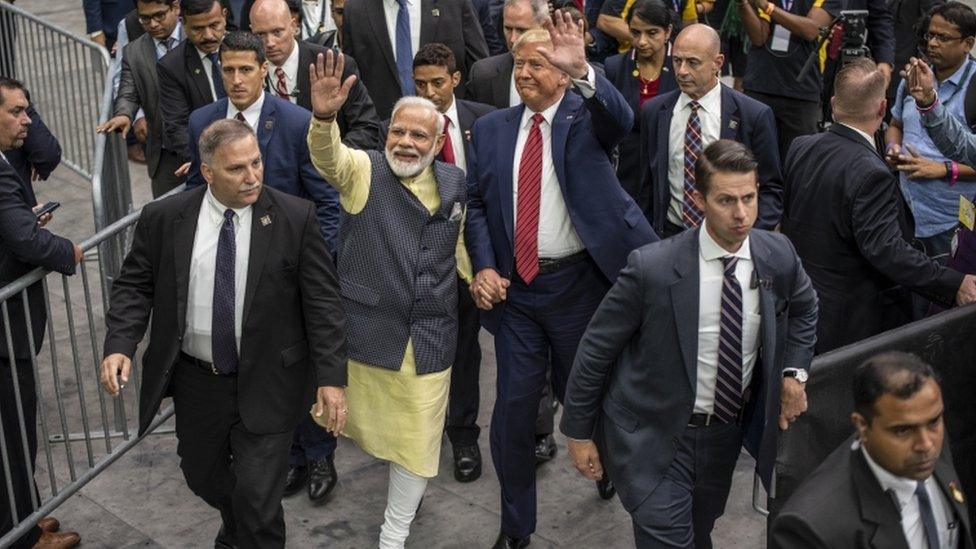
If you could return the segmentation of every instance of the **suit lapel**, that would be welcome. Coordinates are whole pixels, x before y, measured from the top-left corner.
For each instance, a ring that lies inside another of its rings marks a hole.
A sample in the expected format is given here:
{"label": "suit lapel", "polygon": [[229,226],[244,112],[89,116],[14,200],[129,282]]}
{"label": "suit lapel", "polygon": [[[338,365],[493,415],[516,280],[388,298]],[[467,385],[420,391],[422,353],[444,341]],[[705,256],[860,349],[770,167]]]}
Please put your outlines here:
{"label": "suit lapel", "polygon": [[721,104],[720,139],[737,140],[740,124],[740,118],[738,104],[733,96],[732,91],[726,86],[719,84],[721,87]]}
{"label": "suit lapel", "polygon": [[658,112],[657,131],[657,146],[656,173],[652,174],[655,180],[655,199],[657,203],[663,205],[663,212],[667,211],[669,187],[668,174],[670,139],[669,140],[670,126],[673,115],[673,111],[680,93],[678,92],[664,104]]}
{"label": "suit lapel", "polygon": [[259,284],[265,261],[276,225],[273,205],[267,190],[263,190],[253,207],[251,223],[251,237],[242,319],[242,326],[246,324],[251,306],[254,298],[254,294]]}
{"label": "suit lapel", "polygon": [[189,70],[190,79],[194,84],[201,97],[208,98],[207,104],[213,101],[214,95],[211,89],[211,82],[209,81],[201,59],[196,48],[188,41],[184,41],[185,49],[185,56],[186,64]]}
{"label": "suit lapel", "polygon": [[909,549],[901,525],[901,516],[894,500],[883,491],[880,484],[869,468],[861,450],[852,450],[850,467],[855,496],[858,500],[858,505],[863,521],[869,523],[874,527],[873,532],[869,526],[866,531],[870,534],[870,547],[878,549]]}
{"label": "suit lapel", "polygon": [[270,94],[266,93],[262,107],[261,114],[258,121],[258,127],[256,131],[263,160],[266,165],[269,163],[268,152],[268,146],[271,138],[274,132],[276,111],[275,98]]}
{"label": "suit lapel", "polygon": [[750,251],[755,271],[754,275],[759,283],[759,291],[761,338],[761,347],[763,351],[763,364],[771,367],[777,361],[775,357],[765,355],[766,352],[772,352],[776,347],[776,296],[773,287],[773,275],[775,271],[775,266],[767,262],[771,256],[771,252],[762,240],[753,232],[750,238]]}
{"label": "suit lapel", "polygon": [[397,72],[393,50],[393,41],[395,37],[390,37],[386,24],[386,17],[383,2],[385,0],[373,0],[366,3],[367,18],[373,34],[373,47],[378,47],[382,53],[392,74],[397,76]]}
{"label": "suit lapel", "polygon": [[186,307],[190,266],[193,246],[199,213],[207,186],[204,185],[187,193],[188,206],[182,209],[174,219],[173,226],[174,263],[176,276],[177,310],[178,333],[182,335],[185,330]]}
{"label": "suit lapel", "polygon": [[565,154],[569,131],[574,119],[575,113],[582,100],[574,93],[566,92],[559,106],[553,117],[551,133],[551,150],[553,166],[565,201],[569,204],[569,196],[566,185],[567,180],[565,166]]}
{"label": "suit lapel", "polygon": [[309,46],[303,41],[298,41],[299,55],[299,60],[296,78],[296,84],[295,92],[297,104],[305,107],[307,104],[310,108],[310,97],[306,97],[303,93],[303,90],[310,90],[310,85],[309,72],[308,67],[315,61],[312,56]]}
{"label": "suit lapel", "polygon": [[502,209],[503,219],[510,246],[514,241],[514,205],[513,194],[514,190],[513,171],[515,149],[521,118],[525,107],[522,105],[518,107],[509,109],[505,122],[500,131],[499,144],[499,158],[496,165],[499,172],[497,176],[500,183],[496,189],[500,194],[499,198]]}
{"label": "suit lapel", "polygon": [[456,106],[461,133],[463,134],[470,131],[476,119],[474,112],[468,107],[463,100],[459,100],[455,98]]}
{"label": "suit lapel", "polygon": [[698,233],[699,229],[685,231],[675,238],[684,240],[675,246],[680,247],[674,265],[674,269],[678,278],[669,287],[676,330],[690,388],[695,391],[697,376],[699,290],[699,264]]}
{"label": "suit lapel", "polygon": [[497,105],[509,105],[509,100],[512,90],[512,70],[514,67],[514,60],[511,54],[508,52],[502,62],[497,64],[497,74],[503,74],[508,78],[492,78],[492,91]]}
{"label": "suit lapel", "polygon": [[935,477],[938,485],[943,494],[950,503],[955,514],[955,518],[948,517],[950,521],[958,521],[957,530],[960,540],[957,547],[964,548],[972,547],[970,524],[964,496],[957,475],[952,466],[947,455],[947,450],[943,450],[942,454],[936,464],[935,471]]}
{"label": "suit lapel", "polygon": [[424,44],[436,42],[437,30],[438,24],[440,19],[439,0],[421,0],[421,5],[420,14],[421,19],[420,32],[420,44]]}

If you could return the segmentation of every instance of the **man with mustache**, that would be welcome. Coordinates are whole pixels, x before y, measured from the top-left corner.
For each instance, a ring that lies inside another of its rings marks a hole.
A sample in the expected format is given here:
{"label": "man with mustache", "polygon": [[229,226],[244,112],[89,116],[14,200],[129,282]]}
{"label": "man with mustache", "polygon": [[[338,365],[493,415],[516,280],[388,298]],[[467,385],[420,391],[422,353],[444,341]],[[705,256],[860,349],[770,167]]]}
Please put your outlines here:
{"label": "man with mustache", "polygon": [[220,0],[183,0],[180,5],[183,30],[186,39],[159,60],[157,67],[158,73],[160,111],[163,117],[162,132],[162,147],[175,153],[182,164],[176,171],[177,176],[183,177],[189,168],[190,153],[187,125],[191,112],[227,96],[220,75],[218,49],[226,31],[227,11]]}
{"label": "man with mustache", "polygon": [[402,548],[429,478],[436,477],[458,329],[457,257],[463,256],[462,224],[466,200],[464,172],[455,165],[433,160],[444,144],[444,118],[431,101],[410,95],[395,103],[384,152],[356,150],[343,145],[335,119],[356,80],[355,74],[343,80],[344,55],[331,52],[319,56],[310,74],[314,118],[307,136],[313,163],[338,190],[343,211],[337,260],[342,298],[346,315],[349,362],[347,435],[372,456],[390,462],[389,496],[379,541],[380,548]]}
{"label": "man with mustache", "polygon": [[811,474],[791,497],[771,526],[771,548],[822,549],[853,546],[871,548],[941,549],[946,548],[973,549],[974,543],[968,519],[964,495],[950,456],[942,450],[945,440],[944,403],[939,382],[933,369],[916,356],[900,352],[889,352],[871,358],[858,368],[853,379],[854,409],[851,419],[856,432],[854,439],[845,441]]}

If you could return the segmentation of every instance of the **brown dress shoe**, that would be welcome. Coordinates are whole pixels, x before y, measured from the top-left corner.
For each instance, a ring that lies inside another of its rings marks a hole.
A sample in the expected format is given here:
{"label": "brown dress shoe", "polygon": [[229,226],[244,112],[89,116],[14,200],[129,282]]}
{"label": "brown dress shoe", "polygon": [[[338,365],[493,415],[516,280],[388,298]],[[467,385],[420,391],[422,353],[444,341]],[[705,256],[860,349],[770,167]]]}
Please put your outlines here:
{"label": "brown dress shoe", "polygon": [[44,532],[56,532],[60,529],[60,525],[59,520],[52,516],[47,516],[38,521],[37,526]]}
{"label": "brown dress shoe", "polygon": [[80,535],[74,532],[66,532],[62,533],[52,532],[44,532],[32,549],[69,549],[77,546],[81,540]]}

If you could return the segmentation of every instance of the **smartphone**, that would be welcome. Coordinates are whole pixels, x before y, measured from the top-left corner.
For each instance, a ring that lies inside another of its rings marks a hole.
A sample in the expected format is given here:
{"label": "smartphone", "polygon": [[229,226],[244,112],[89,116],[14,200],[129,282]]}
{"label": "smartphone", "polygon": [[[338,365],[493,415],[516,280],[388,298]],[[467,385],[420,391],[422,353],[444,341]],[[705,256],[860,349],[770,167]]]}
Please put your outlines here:
{"label": "smartphone", "polygon": [[58,202],[48,202],[35,212],[36,219],[40,219],[44,215],[53,212],[62,205]]}

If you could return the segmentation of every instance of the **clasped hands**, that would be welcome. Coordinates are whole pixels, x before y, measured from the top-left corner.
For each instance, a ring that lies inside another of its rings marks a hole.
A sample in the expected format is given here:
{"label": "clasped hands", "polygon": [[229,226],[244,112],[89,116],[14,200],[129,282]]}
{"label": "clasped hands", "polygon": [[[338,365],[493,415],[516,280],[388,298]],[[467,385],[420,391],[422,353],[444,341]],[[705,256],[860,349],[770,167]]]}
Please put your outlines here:
{"label": "clasped hands", "polygon": [[494,304],[499,303],[507,298],[507,289],[510,284],[510,280],[502,277],[491,267],[480,270],[476,275],[469,286],[469,291],[475,303],[476,307],[483,310],[491,310]]}

